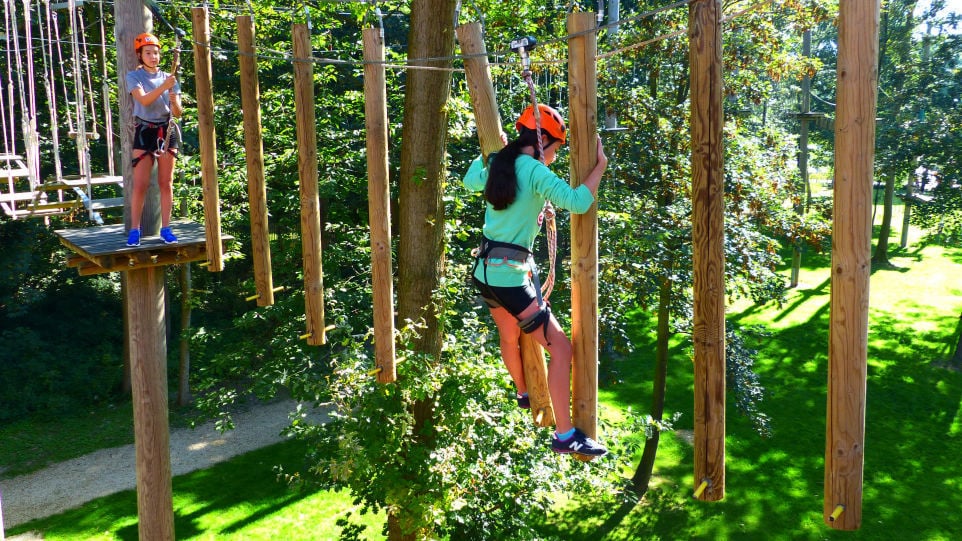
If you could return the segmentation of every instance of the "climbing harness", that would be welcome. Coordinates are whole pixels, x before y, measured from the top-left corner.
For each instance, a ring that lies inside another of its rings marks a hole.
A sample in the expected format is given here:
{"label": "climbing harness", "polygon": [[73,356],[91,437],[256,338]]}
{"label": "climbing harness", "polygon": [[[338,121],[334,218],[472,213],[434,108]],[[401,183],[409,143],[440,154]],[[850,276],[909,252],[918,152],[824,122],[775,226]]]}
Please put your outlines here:
{"label": "climbing harness", "polygon": [[[548,340],[548,325],[550,321],[550,304],[544,299],[537,269],[532,252],[526,248],[517,244],[495,241],[482,236],[481,246],[472,250],[472,254],[475,258],[475,264],[470,275],[475,276],[478,265],[483,265],[484,284],[488,284],[487,270],[489,264],[503,264],[512,261],[527,265],[531,270],[531,276],[534,287],[539,308],[538,312],[524,319],[519,318],[519,326],[525,334],[530,334],[539,328],[543,328],[545,339]],[[500,299],[494,289],[489,287],[487,291],[498,305],[505,306],[504,302]]]}

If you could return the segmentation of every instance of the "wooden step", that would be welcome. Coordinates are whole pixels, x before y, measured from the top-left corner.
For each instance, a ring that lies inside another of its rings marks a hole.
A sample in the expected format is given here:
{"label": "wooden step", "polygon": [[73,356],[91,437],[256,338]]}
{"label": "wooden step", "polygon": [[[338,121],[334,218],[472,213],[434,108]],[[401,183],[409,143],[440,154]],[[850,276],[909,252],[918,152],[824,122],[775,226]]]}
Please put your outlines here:
{"label": "wooden step", "polygon": [[114,208],[119,208],[124,206],[124,197],[115,197],[117,198],[97,199],[90,201],[90,210],[102,210]]}
{"label": "wooden step", "polygon": [[[88,185],[85,177],[68,176],[59,181],[55,180],[49,180],[38,188],[45,191],[55,191],[79,187],[83,188]],[[96,176],[91,178],[90,185],[100,185],[115,184],[119,186],[123,185],[123,176],[112,176],[106,175],[104,176]]]}

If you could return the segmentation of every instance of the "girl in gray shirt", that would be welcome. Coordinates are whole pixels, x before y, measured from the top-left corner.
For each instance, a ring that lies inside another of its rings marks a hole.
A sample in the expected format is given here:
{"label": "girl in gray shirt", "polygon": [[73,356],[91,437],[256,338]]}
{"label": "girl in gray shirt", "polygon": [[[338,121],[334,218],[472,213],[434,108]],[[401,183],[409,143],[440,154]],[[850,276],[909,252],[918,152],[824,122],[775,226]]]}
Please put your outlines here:
{"label": "girl in gray shirt", "polygon": [[161,52],[158,39],[153,34],[143,33],[134,38],[134,47],[140,63],[137,69],[130,71],[125,78],[127,88],[134,101],[133,111],[135,132],[132,156],[133,176],[130,229],[127,241],[127,246],[139,246],[141,233],[139,228],[154,159],[157,159],[162,225],[160,236],[166,244],[178,242],[170,227],[173,202],[172,180],[175,162],[180,140],[179,130],[172,118],[179,118],[183,111],[178,80],[174,76],[159,69]]}

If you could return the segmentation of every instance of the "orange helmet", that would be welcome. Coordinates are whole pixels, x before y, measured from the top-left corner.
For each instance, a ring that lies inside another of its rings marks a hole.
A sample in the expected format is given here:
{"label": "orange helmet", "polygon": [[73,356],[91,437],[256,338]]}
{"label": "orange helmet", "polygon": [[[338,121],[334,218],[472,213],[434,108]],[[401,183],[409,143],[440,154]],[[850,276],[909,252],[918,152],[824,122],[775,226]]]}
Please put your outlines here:
{"label": "orange helmet", "polygon": [[[541,130],[556,139],[560,140],[563,145],[566,141],[566,127],[562,116],[552,107],[542,104],[538,104],[540,115],[540,124]],[[536,130],[536,125],[533,106],[529,105],[522,113],[516,123],[516,128],[519,132],[522,127],[526,127],[532,130]]]}
{"label": "orange helmet", "polygon": [[142,47],[146,45],[155,45],[160,47],[160,43],[156,36],[150,33],[145,32],[138,35],[134,40],[134,47],[135,51],[139,52]]}

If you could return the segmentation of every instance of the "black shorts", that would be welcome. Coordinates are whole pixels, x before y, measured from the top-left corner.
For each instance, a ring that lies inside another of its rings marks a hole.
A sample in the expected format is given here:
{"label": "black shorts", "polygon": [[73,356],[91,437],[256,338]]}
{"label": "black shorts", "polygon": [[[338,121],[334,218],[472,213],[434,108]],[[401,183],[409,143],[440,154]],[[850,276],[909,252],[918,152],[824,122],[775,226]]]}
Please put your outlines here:
{"label": "black shorts", "polygon": [[531,280],[526,281],[525,285],[511,287],[491,286],[480,281],[476,277],[472,277],[474,285],[478,290],[482,298],[490,308],[503,307],[516,318],[535,301],[540,301],[540,296]]}
{"label": "black shorts", "polygon": [[[166,123],[160,124],[155,124],[142,121],[139,118],[135,120],[135,131],[133,145],[133,150],[144,150],[150,153],[155,152],[163,143],[167,135],[168,126]],[[179,149],[180,137],[180,132],[177,126],[173,126],[167,145],[167,150]]]}

